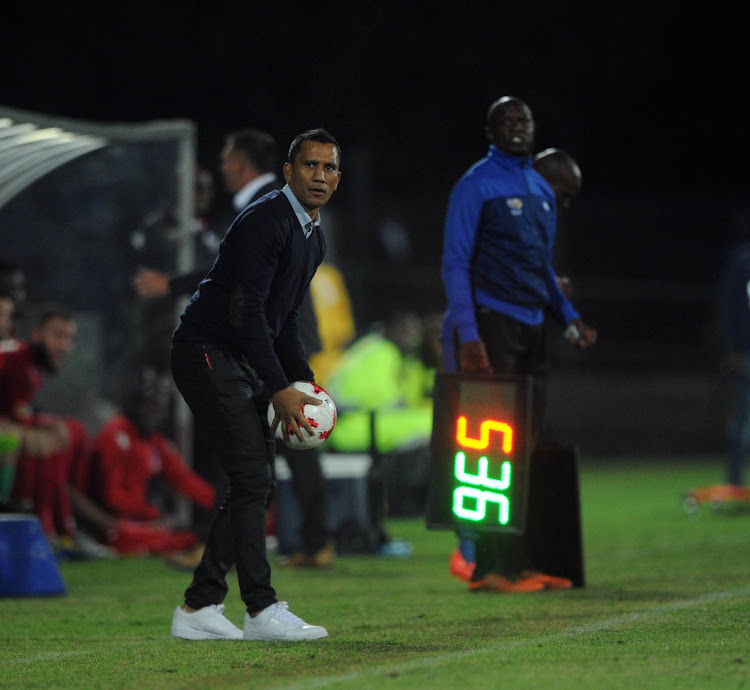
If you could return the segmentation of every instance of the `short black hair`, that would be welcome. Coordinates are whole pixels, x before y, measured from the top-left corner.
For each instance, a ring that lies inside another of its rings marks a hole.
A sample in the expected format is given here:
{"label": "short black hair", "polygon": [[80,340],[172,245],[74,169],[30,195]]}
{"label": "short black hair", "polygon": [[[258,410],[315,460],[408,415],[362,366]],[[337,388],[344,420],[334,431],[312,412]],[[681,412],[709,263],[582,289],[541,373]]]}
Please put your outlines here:
{"label": "short black hair", "polygon": [[35,321],[38,327],[42,327],[49,321],[54,318],[58,318],[69,322],[75,320],[74,312],[68,305],[58,302],[51,301],[43,304],[36,310],[36,317]]}
{"label": "short black hair", "polygon": [[289,148],[286,162],[292,164],[301,150],[304,141],[313,141],[326,144],[333,144],[337,149],[339,165],[341,161],[341,148],[334,136],[329,132],[322,128],[314,128],[301,133],[294,138]]}
{"label": "short black hair", "polygon": [[248,128],[234,131],[226,135],[225,141],[230,150],[243,156],[261,173],[276,172],[278,156],[277,151],[277,142],[271,134],[260,130]]}
{"label": "short black hair", "polygon": [[22,275],[25,283],[25,273],[20,264],[12,260],[4,259],[0,259],[0,296],[7,297],[17,300],[18,299],[16,286],[14,284],[14,277],[18,274]]}
{"label": "short black hair", "polygon": [[0,259],[0,274],[10,274],[20,272],[24,271],[21,266],[17,261],[8,259]]}

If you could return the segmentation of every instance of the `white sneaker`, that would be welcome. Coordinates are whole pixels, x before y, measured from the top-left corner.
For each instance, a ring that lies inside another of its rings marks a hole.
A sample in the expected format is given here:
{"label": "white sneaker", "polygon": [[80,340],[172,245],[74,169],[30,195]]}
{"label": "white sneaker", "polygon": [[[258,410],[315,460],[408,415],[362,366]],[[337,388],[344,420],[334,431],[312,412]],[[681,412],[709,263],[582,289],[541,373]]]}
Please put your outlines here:
{"label": "white sneaker", "polygon": [[75,551],[78,557],[85,560],[94,559],[116,559],[120,556],[115,550],[97,541],[85,533],[78,531],[74,538],[74,545]]}
{"label": "white sneaker", "polygon": [[244,619],[244,640],[277,640],[294,641],[326,638],[328,634],[325,628],[307,623],[289,611],[288,603],[283,601],[271,605],[260,612],[257,616],[253,617],[246,613]]}
{"label": "white sneaker", "polygon": [[178,606],[174,613],[171,628],[171,636],[191,640],[207,640],[224,639],[239,640],[243,639],[243,632],[222,614],[226,606],[214,604],[190,613]]}

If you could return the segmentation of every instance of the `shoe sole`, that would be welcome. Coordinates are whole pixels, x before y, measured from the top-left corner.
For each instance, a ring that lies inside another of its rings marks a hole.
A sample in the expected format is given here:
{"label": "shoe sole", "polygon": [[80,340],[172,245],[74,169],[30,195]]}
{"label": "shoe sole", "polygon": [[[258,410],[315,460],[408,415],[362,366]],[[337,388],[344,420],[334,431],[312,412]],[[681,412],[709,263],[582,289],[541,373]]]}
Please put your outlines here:
{"label": "shoe sole", "polygon": [[570,582],[552,582],[545,580],[541,580],[542,584],[543,584],[545,589],[550,590],[560,590],[571,589],[574,583]]}
{"label": "shoe sole", "polygon": [[179,639],[183,639],[192,641],[215,640],[240,640],[243,638],[237,637],[230,637],[216,633],[208,633],[204,631],[192,630],[191,630],[180,633],[171,632],[171,636]]}
{"label": "shoe sole", "polygon": [[572,580],[557,576],[553,576],[542,573],[531,573],[523,577],[543,583],[545,589],[552,590],[560,590],[572,588],[573,584]]}
{"label": "shoe sole", "polygon": [[265,635],[256,634],[252,635],[245,633],[244,638],[245,641],[272,641],[295,642],[309,640],[323,639],[329,635],[325,630],[323,633],[317,633],[313,635],[305,637],[276,637]]}
{"label": "shoe sole", "polygon": [[483,586],[469,589],[470,592],[505,593],[509,594],[522,593],[532,593],[544,591],[544,586],[540,586],[536,588],[522,588],[504,589],[485,586]]}
{"label": "shoe sole", "polygon": [[545,590],[544,586],[540,581],[529,578],[525,578],[520,582],[511,582],[509,581],[505,583],[482,580],[474,582],[469,582],[468,587],[470,592],[486,592],[509,593],[531,593]]}

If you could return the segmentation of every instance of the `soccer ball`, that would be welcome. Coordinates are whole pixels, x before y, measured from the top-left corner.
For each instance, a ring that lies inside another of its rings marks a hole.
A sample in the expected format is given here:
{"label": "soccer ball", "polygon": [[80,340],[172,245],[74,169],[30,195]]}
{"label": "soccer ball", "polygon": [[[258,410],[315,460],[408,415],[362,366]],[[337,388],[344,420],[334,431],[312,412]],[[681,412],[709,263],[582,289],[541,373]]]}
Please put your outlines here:
{"label": "soccer ball", "polygon": [[[305,429],[300,429],[306,441],[303,445],[294,434],[290,427],[283,431],[281,422],[276,429],[276,437],[281,440],[290,448],[303,449],[310,449],[318,447],[326,441],[335,426],[337,415],[335,404],[330,396],[321,386],[309,381],[297,381],[291,384],[294,388],[323,401],[321,405],[307,404],[303,406],[303,413],[316,434],[310,437]],[[268,409],[268,424],[272,424],[275,417],[274,403],[270,403]]]}

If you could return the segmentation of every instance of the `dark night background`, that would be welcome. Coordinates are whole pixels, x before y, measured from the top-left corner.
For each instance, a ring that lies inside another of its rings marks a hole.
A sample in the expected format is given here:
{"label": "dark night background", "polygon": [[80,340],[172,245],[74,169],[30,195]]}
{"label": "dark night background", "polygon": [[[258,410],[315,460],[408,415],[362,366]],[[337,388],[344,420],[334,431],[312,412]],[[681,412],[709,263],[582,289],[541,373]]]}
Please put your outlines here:
{"label": "dark night background", "polygon": [[[216,2],[209,8],[135,3],[90,8],[53,7],[32,16],[24,6],[6,10],[0,29],[2,105],[91,121],[124,122],[184,118],[197,122],[200,163],[216,171],[224,132],[249,125],[270,130],[283,146],[299,131],[315,125],[329,128],[343,147],[342,186],[332,202],[348,212],[347,226],[336,240],[340,259],[355,282],[390,272],[396,281],[410,271],[432,281],[439,260],[443,213],[449,190],[459,175],[487,150],[482,126],[488,104],[502,94],[518,95],[531,105],[537,124],[537,149],[558,145],[574,155],[583,169],[585,187],[563,225],[560,269],[577,277],[582,308],[589,297],[627,292],[636,300],[664,289],[670,294],[713,283],[732,229],[744,224],[747,183],[744,161],[748,140],[744,108],[743,27],[736,16],[693,12],[664,1],[620,4],[558,3],[431,5],[351,3],[328,6]],[[402,264],[390,264],[377,240],[377,226],[388,216],[407,228],[412,245]],[[642,309],[628,304],[608,330],[640,331],[638,324],[628,323]],[[611,308],[591,302],[591,320],[610,317]],[[678,327],[686,314],[660,314]]]}
{"label": "dark night background", "polygon": [[[719,376],[714,291],[723,256],[734,235],[749,228],[745,86],[747,80],[746,29],[739,15],[711,6],[688,11],[682,4],[661,2],[596,3],[347,3],[307,5],[215,2],[210,5],[130,2],[99,6],[6,6],[0,25],[0,105],[105,124],[187,118],[197,125],[199,162],[217,172],[225,132],[250,125],[273,132],[283,148],[301,130],[322,125],[337,135],[343,150],[341,187],[324,213],[336,218],[334,259],[342,269],[353,297],[358,328],[366,328],[392,302],[431,312],[443,308],[439,271],[443,216],[450,188],[467,167],[485,154],[484,119],[488,105],[502,95],[516,95],[531,105],[537,124],[537,149],[563,147],[577,159],[583,171],[583,190],[561,222],[556,269],[574,278],[575,303],[587,321],[599,329],[598,346],[582,354],[551,337],[553,368],[549,426],[580,440],[591,451],[620,454],[631,448],[714,449],[721,446],[723,393]],[[407,244],[398,255],[386,251],[384,228],[405,228]]]}

